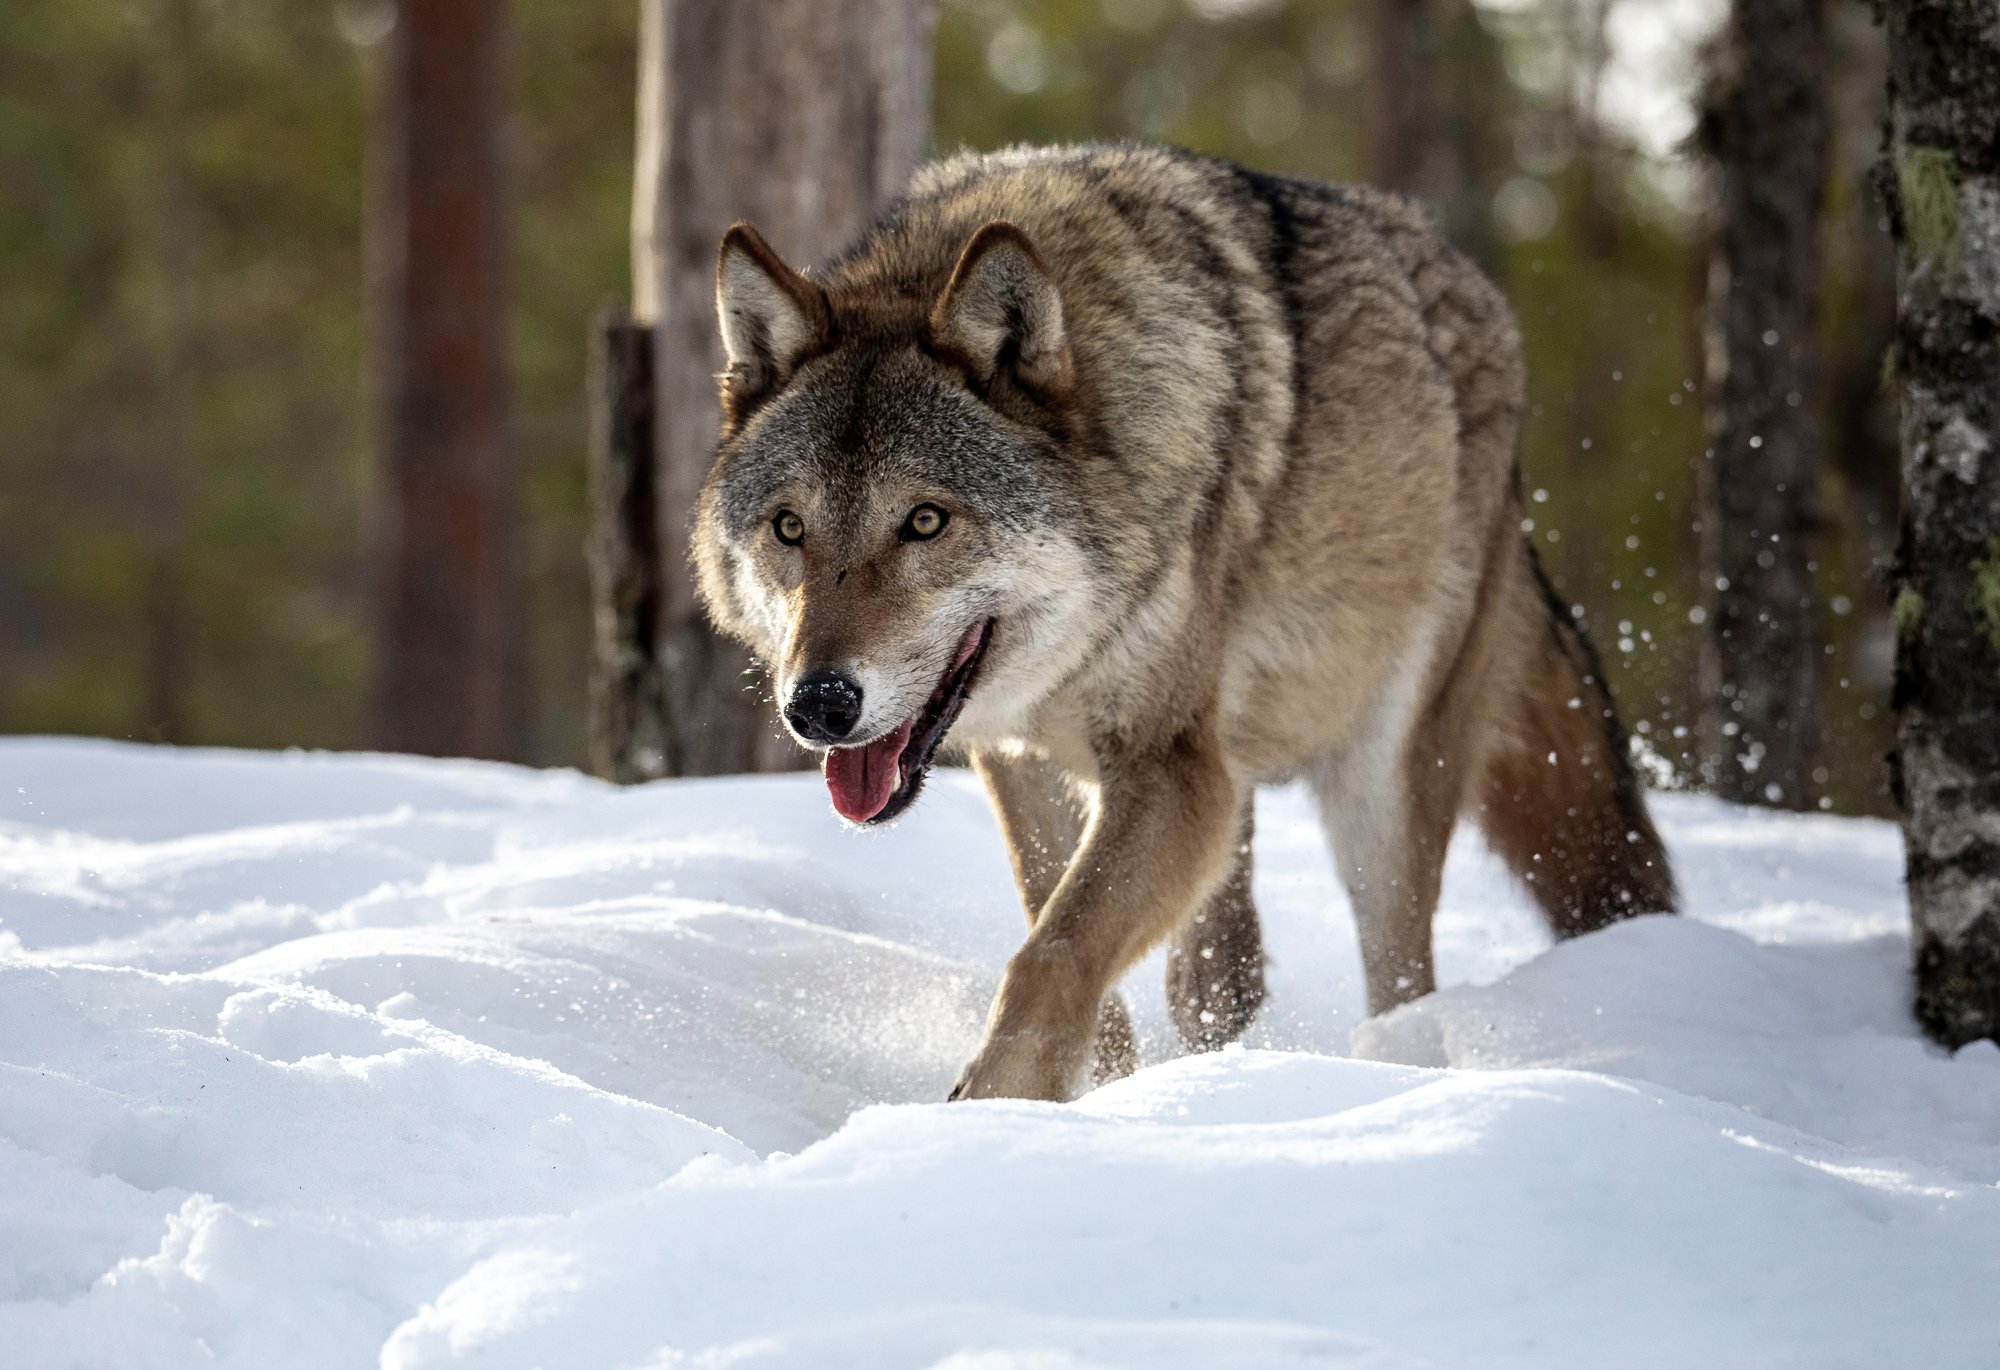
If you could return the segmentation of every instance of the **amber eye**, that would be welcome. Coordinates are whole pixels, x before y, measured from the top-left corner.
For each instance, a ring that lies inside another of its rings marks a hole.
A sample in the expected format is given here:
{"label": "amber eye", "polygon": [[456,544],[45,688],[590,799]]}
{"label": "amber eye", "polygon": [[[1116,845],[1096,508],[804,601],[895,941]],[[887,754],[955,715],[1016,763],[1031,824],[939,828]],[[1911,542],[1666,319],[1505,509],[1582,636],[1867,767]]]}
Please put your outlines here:
{"label": "amber eye", "polygon": [[901,531],[904,540],[927,540],[935,537],[942,532],[948,521],[948,515],[935,505],[923,504],[914,509],[908,517]]}
{"label": "amber eye", "polygon": [[801,542],[805,530],[802,519],[792,511],[786,510],[779,513],[774,519],[772,525],[775,535],[781,543],[790,546],[796,546]]}

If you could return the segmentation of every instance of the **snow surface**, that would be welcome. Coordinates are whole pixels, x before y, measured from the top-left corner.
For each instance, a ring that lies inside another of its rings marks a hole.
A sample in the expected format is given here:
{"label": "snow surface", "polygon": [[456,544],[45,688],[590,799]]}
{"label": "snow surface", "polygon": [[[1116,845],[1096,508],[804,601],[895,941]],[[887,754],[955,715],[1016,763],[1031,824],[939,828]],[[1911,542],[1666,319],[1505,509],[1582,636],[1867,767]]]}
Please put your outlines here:
{"label": "snow surface", "polygon": [[1640,920],[1556,949],[1476,839],[1453,849],[1438,928],[1443,992],[1365,1023],[1352,925],[1306,799],[1289,789],[1261,796],[1256,850],[1273,996],[1248,1049],[1175,1060],[1153,963],[1126,984],[1151,1066],[1074,1104],[941,1104],[1022,924],[991,817],[968,777],[942,772],[910,819],[880,835],[842,829],[814,777],[748,778],[616,790],[574,775],[383,757],[245,754],[17,738],[0,753],[0,1366],[1015,1367],[2000,1367],[2000,1049],[1981,1043],[1949,1056],[1920,1040],[1905,1009],[1907,945],[1897,835],[1879,822],[1747,813],[1694,797],[1657,799],[1692,916]]}

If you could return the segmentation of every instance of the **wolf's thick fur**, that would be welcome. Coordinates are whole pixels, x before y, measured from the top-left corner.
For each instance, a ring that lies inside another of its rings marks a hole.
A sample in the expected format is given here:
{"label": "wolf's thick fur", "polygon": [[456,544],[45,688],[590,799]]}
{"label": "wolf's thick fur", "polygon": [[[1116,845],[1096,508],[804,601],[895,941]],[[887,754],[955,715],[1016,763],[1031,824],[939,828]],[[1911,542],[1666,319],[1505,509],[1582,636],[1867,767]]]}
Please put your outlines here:
{"label": "wolf's thick fur", "polygon": [[[770,664],[783,703],[807,674],[832,672],[860,694],[849,743],[889,754],[973,663],[953,737],[993,797],[1031,923],[956,1094],[1064,1098],[1099,1076],[1130,1066],[1130,1031],[1112,985],[1145,951],[1173,937],[1168,990],[1188,1044],[1215,1046],[1243,1030],[1264,993],[1248,854],[1254,784],[1303,775],[1315,791],[1357,918],[1371,1013],[1434,988],[1430,922],[1455,819],[1469,812],[1564,936],[1674,904],[1674,888],[1589,644],[1524,544],[1514,455],[1523,383],[1520,344],[1503,299],[1410,202],[1381,192],[1285,179],[1173,150],[1121,147],[964,155],[923,170],[906,198],[844,255],[809,275],[793,272],[747,228],[724,240],[718,291],[727,351],[724,436],[697,517],[697,569],[714,618]],[[947,518],[935,538],[910,532],[924,504]]]}

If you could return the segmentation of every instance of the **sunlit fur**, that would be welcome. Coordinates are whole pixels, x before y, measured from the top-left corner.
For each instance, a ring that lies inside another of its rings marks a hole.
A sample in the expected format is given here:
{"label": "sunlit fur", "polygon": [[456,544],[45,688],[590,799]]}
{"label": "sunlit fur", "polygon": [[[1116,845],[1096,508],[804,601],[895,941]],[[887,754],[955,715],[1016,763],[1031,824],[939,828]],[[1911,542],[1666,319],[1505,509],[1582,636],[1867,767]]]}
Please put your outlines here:
{"label": "sunlit fur", "polygon": [[[746,228],[724,241],[718,291],[728,344],[723,439],[700,502],[695,550],[702,591],[718,626],[748,642],[773,670],[780,699],[806,670],[839,669],[863,686],[856,743],[886,734],[925,705],[973,622],[997,625],[952,742],[968,754],[992,793],[1032,925],[958,1093],[1063,1097],[1130,1064],[1130,1031],[1111,985],[1152,944],[1173,938],[1168,991],[1188,1044],[1212,1047],[1242,1031],[1263,997],[1262,961],[1249,889],[1250,794],[1255,783],[1302,775],[1313,785],[1356,910],[1372,1012],[1432,988],[1430,924],[1445,845],[1460,812],[1472,813],[1565,935],[1673,904],[1673,888],[1587,640],[1541,579],[1523,539],[1513,452],[1523,384],[1519,343],[1503,300],[1410,202],[1377,192],[1277,178],[1167,149],[1123,147],[964,155],[920,172],[907,198],[838,260],[800,274]],[[936,539],[906,542],[897,531],[922,502],[950,515]],[[784,509],[803,519],[801,545],[781,544],[770,523]]]}

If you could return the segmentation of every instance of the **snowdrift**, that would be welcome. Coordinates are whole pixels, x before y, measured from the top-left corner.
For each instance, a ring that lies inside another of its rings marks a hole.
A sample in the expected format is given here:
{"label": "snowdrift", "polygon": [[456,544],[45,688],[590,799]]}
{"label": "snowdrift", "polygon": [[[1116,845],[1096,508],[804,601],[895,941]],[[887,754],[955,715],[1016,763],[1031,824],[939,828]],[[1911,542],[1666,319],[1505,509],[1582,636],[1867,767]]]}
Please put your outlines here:
{"label": "snowdrift", "polygon": [[1273,994],[1245,1049],[1176,1060],[1153,963],[1126,982],[1150,1066],[1071,1105],[938,1103],[975,1039],[997,973],[1022,931],[1004,856],[976,785],[942,772],[913,816],[884,834],[844,831],[812,776],[670,783],[619,791],[573,775],[385,757],[251,754],[0,739],[0,1366],[1006,1367],[1991,1367],[2000,1363],[2000,1049],[1981,1043],[1950,1056],[1922,1042],[1904,1006],[1907,950],[1897,834],[1876,822],[1747,813],[1687,796],[1657,799],[1690,916],[1639,920],[1555,949],[1475,838],[1454,848],[1438,925],[1442,992],[1366,1022],[1351,923],[1305,798],[1286,789],[1260,797],[1256,859]]}

